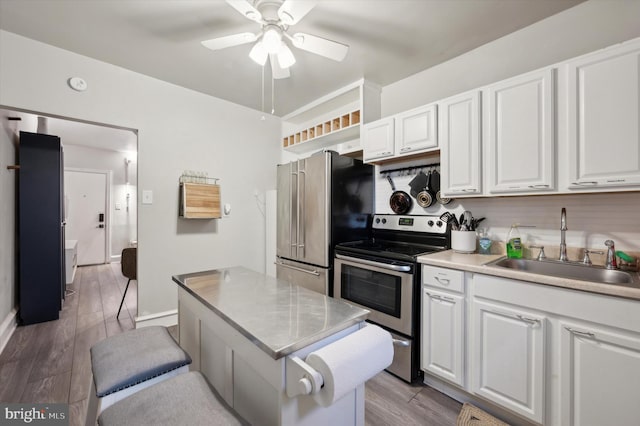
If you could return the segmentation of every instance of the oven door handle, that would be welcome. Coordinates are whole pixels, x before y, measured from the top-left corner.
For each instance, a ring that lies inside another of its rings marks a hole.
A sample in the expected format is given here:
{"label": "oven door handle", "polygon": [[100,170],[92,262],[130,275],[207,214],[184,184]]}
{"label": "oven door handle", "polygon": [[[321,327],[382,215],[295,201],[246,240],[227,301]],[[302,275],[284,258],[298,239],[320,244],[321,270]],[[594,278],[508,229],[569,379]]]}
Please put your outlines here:
{"label": "oven door handle", "polygon": [[409,347],[410,345],[410,341],[397,339],[392,339],[392,341],[393,345],[403,347]]}
{"label": "oven door handle", "polygon": [[394,271],[401,272],[411,272],[411,266],[405,265],[392,265],[363,259],[350,257],[338,254],[334,255],[337,259],[349,261],[356,263],[359,263],[364,265],[373,266]]}

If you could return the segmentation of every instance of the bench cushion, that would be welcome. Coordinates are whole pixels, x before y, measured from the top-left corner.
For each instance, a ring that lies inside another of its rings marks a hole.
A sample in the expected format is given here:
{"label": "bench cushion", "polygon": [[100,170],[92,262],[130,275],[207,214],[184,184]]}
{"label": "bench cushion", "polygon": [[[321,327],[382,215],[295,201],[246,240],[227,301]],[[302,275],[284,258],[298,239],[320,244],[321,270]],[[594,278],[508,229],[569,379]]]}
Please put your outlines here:
{"label": "bench cushion", "polygon": [[94,345],[90,350],[93,375],[97,396],[102,397],[153,378],[191,363],[191,358],[175,341],[169,333],[166,327],[158,326],[152,326],[128,331],[108,338]]}
{"label": "bench cushion", "polygon": [[246,425],[247,423],[234,412],[210,387],[202,375],[197,372],[190,372],[159,383],[136,393],[118,402],[104,410],[98,418],[98,425],[105,426],[134,425],[139,426],[172,426],[187,425],[192,426],[203,425]]}

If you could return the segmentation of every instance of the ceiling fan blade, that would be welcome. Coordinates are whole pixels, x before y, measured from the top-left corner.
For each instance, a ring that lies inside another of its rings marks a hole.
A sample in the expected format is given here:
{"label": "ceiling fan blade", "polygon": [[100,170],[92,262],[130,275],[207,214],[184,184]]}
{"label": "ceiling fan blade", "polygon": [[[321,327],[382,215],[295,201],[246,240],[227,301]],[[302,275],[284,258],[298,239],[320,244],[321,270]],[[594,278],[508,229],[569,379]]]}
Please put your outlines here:
{"label": "ceiling fan blade", "polygon": [[245,0],[225,0],[228,4],[242,14],[242,15],[251,20],[262,23],[263,19],[261,14],[249,1]]}
{"label": "ceiling fan blade", "polygon": [[289,68],[282,68],[279,64],[278,59],[276,54],[269,54],[269,60],[271,64],[272,73],[273,79],[280,79],[289,78],[290,74]]}
{"label": "ceiling fan blade", "polygon": [[287,25],[295,25],[316,5],[317,1],[315,0],[285,0],[284,2],[278,10],[278,16],[282,22]]}
{"label": "ceiling fan blade", "polygon": [[293,45],[298,48],[313,53],[320,55],[339,62],[343,60],[348,52],[349,46],[344,44],[320,37],[304,33],[296,33],[291,38]]}
{"label": "ceiling fan blade", "polygon": [[201,42],[202,45],[212,50],[219,50],[230,47],[248,43],[255,41],[259,37],[251,32],[246,32],[207,40]]}

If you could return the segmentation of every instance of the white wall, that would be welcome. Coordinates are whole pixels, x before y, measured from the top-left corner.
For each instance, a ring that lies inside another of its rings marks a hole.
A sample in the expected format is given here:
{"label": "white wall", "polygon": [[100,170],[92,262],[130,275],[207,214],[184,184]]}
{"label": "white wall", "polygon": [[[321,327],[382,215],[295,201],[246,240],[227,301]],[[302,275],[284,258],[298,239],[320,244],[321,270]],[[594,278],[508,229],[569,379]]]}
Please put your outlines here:
{"label": "white wall", "polygon": [[382,117],[387,116],[513,76],[593,51],[640,36],[640,0],[590,0],[517,31],[448,61],[386,86],[382,89]]}
{"label": "white wall", "polygon": [[[16,35],[0,30],[0,105],[134,129],[138,129],[138,190],[153,190],[153,205],[138,205],[139,268],[138,273],[139,296],[138,309],[141,316],[153,315],[177,309],[177,290],[171,279],[171,275],[240,264],[261,272],[265,269],[264,242],[264,221],[253,194],[275,186],[275,166],[279,156],[280,120],[267,115],[263,122],[260,118],[262,113]],[[184,169],[207,171],[210,176],[219,176],[223,202],[232,204],[233,212],[228,218],[210,221],[190,221],[178,218],[178,178]],[[82,76],[89,86],[86,92],[75,92],[65,84],[71,76]]]}
{"label": "white wall", "polygon": [[[10,122],[4,116],[0,116],[0,325],[4,324],[6,319],[11,313],[16,304],[15,273],[16,254],[15,249],[16,226],[15,215],[15,194],[16,177],[17,170],[7,170],[6,166],[16,164],[16,147],[18,136],[16,130],[16,122]],[[4,331],[0,326],[0,338]],[[2,343],[0,339],[0,350],[2,349]]]}
{"label": "white wall", "polygon": [[[65,168],[87,169],[108,171],[112,172],[110,203],[108,210],[108,216],[110,223],[111,244],[110,251],[110,257],[114,260],[119,260],[122,248],[129,247],[132,240],[137,240],[137,160],[135,156],[119,152],[74,145],[64,145]],[[125,168],[125,158],[132,160],[128,167],[129,184],[126,183]],[[129,194],[129,207],[127,211],[127,194]]]}
{"label": "white wall", "polygon": [[[590,0],[451,60],[384,87],[382,93],[383,116],[387,116],[516,75],[616,44],[640,36],[640,0]],[[436,206],[425,209],[415,206],[411,213],[438,215],[448,209],[458,214],[468,209],[477,217],[488,217],[482,225],[490,228],[490,235],[495,240],[505,240],[511,223],[531,224],[537,228],[522,231],[525,240],[553,247],[559,245],[560,211],[562,207],[567,207],[569,228],[567,244],[577,247],[604,248],[603,241],[609,238],[616,240],[616,248],[632,251],[640,251],[640,223],[637,218],[640,207],[640,196],[638,192],[626,193],[540,196],[528,197],[498,197],[456,200],[446,207]],[[388,199],[392,191],[387,181],[376,175],[376,213],[390,213]],[[408,183],[413,176],[401,176],[394,179],[397,187],[409,191]],[[425,163],[419,161],[393,164],[385,169]]]}

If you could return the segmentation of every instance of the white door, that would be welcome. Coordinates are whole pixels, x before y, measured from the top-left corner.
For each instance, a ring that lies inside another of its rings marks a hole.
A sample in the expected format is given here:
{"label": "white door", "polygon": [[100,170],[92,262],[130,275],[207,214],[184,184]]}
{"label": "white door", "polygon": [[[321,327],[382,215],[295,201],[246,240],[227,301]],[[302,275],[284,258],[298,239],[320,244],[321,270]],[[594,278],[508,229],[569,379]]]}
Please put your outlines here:
{"label": "white door", "polygon": [[106,264],[107,224],[106,218],[107,210],[107,172],[100,172],[65,170],[64,188],[65,192],[66,215],[66,240],[78,240],[77,251],[78,265]]}
{"label": "white door", "polygon": [[472,91],[440,101],[438,105],[439,123],[438,128],[441,151],[442,172],[441,177],[441,190],[446,197],[476,194],[481,194],[481,167],[480,146],[481,142],[480,123],[480,91]]}
{"label": "white door", "polygon": [[636,41],[617,48],[596,53],[568,63],[568,124],[570,164],[570,174],[569,189],[573,190],[620,186],[636,185],[640,184],[640,128],[637,123],[640,112],[640,42]]}
{"label": "white door", "polygon": [[448,380],[460,386],[464,386],[464,305],[464,297],[460,295],[452,295],[426,287],[423,290],[422,337],[421,365],[423,370]]}
{"label": "white door", "polygon": [[498,404],[538,423],[542,423],[544,414],[544,396],[545,382],[544,378],[545,332],[545,317],[521,309],[508,306],[492,301],[491,303],[474,299],[473,304],[471,356],[472,370],[472,392]]}
{"label": "white door", "polygon": [[621,425],[637,425],[640,418],[640,407],[637,388],[640,381],[640,336],[635,333],[629,333],[603,327],[595,327],[590,323],[561,321],[561,395],[562,425],[578,425],[582,426],[612,424]]}
{"label": "white door", "polygon": [[553,69],[549,68],[491,85],[487,90],[489,105],[487,117],[489,124],[489,136],[486,146],[488,150],[487,160],[489,175],[489,193],[532,192],[554,189],[554,159],[555,147],[554,107],[555,101],[553,79]]}
{"label": "white door", "polygon": [[397,115],[395,121],[396,142],[395,147],[396,155],[402,155],[430,149],[435,149],[438,145],[436,123],[436,105],[432,104],[411,110]]}
{"label": "white door", "polygon": [[362,138],[363,156],[365,162],[369,161],[393,156],[394,152],[394,117],[389,117],[365,124],[363,127],[364,134]]}

